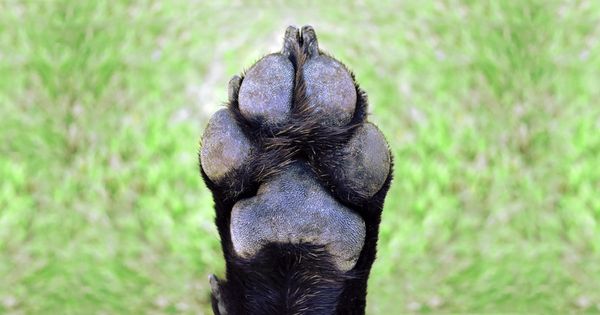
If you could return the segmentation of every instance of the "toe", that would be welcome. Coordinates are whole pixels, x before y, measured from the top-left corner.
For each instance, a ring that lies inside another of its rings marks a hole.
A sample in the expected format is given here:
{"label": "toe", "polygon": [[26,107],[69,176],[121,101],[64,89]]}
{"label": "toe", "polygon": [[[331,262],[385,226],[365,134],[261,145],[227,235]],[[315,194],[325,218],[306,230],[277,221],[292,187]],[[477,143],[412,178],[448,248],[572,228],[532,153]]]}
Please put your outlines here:
{"label": "toe", "polygon": [[201,166],[205,173],[212,181],[217,182],[221,181],[227,174],[243,165],[248,160],[253,149],[253,145],[243,133],[237,124],[233,115],[228,109],[222,109],[212,116],[204,133],[202,141],[202,146],[200,154]]}
{"label": "toe", "polygon": [[257,62],[247,73],[240,87],[238,102],[240,111],[245,118],[253,120],[258,120],[269,125],[279,124],[285,122],[289,117],[292,105],[292,98],[295,70],[290,60],[285,56],[281,54],[272,54],[266,56]]}
{"label": "toe", "polygon": [[334,59],[324,55],[322,55],[307,61],[304,66],[303,73],[309,105],[325,119],[328,124],[340,126],[349,123],[355,111],[357,97],[356,88],[353,80],[347,69],[339,62]]}
{"label": "toe", "polygon": [[341,169],[340,173],[344,175],[338,183],[345,189],[365,197],[370,198],[382,188],[389,174],[391,163],[390,153],[387,144],[383,135],[375,125],[368,123],[358,129],[345,148],[343,154],[344,157],[340,164]]}

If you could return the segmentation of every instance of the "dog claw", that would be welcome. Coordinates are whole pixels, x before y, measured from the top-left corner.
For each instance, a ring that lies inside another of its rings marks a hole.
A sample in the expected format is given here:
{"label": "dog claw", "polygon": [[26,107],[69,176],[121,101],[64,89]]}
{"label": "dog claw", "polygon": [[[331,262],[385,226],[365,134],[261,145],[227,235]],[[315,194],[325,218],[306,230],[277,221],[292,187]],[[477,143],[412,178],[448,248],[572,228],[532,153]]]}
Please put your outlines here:
{"label": "dog claw", "polygon": [[299,45],[300,41],[300,32],[297,27],[292,26],[288,26],[288,27],[285,32],[284,39],[283,47],[281,53],[286,56],[288,57],[292,55],[296,47]]}
{"label": "dog claw", "polygon": [[312,26],[307,25],[302,27],[301,34],[302,32],[302,43],[304,51],[307,55],[309,59],[313,58],[319,55],[319,50],[317,37],[315,32]]}
{"label": "dog claw", "polygon": [[241,79],[238,75],[234,75],[230,80],[228,84],[228,100],[233,101],[237,100],[238,95],[241,83]]}

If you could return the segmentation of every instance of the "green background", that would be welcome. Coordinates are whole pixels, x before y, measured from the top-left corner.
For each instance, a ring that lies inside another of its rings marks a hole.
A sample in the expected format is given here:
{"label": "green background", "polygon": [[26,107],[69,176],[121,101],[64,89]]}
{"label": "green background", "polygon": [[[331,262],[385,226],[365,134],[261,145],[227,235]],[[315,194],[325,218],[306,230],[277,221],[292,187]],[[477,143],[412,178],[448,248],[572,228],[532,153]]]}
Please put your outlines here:
{"label": "green background", "polygon": [[234,1],[226,6],[200,1],[0,1],[0,314],[208,314],[208,273],[223,274],[223,261],[213,221],[212,199],[200,179],[197,163],[198,141],[209,116],[224,103],[227,80],[267,53],[278,50],[286,25],[314,25],[322,47],[348,65],[369,95],[371,116],[387,137],[395,155],[395,180],[387,199],[380,234],[379,257],[372,270],[368,299],[368,314],[433,313],[600,313],[600,16],[600,1],[364,1],[326,6],[323,1],[291,4]]}

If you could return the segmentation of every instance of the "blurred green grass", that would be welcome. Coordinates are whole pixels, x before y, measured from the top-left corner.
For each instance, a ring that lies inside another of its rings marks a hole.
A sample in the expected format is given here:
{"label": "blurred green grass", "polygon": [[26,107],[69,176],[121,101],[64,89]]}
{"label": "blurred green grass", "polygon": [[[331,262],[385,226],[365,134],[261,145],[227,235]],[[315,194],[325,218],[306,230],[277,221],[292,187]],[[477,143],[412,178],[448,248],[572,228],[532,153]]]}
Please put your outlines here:
{"label": "blurred green grass", "polygon": [[257,5],[236,1],[226,6],[199,1],[5,1],[0,4],[0,314],[209,314],[207,274],[223,272],[223,262],[213,221],[212,201],[199,176],[196,157],[199,137],[208,117],[226,100],[226,81],[266,53],[279,49],[286,25],[314,25],[322,47],[347,64],[369,95],[372,117],[386,135],[395,154],[395,180],[386,203],[380,237],[379,256],[370,278],[368,314],[430,313],[600,313],[600,105],[600,2],[590,1],[363,1],[336,6],[323,4]]}

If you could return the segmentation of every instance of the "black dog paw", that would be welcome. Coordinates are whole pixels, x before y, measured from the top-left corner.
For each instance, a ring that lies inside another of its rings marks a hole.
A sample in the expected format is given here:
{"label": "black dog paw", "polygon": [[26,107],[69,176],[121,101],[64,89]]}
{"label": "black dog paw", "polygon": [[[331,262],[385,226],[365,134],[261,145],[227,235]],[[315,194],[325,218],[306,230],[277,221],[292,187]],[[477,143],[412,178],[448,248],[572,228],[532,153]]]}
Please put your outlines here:
{"label": "black dog paw", "polygon": [[[384,137],[376,126],[366,121],[367,100],[348,69],[340,62],[320,51],[314,28],[306,26],[300,31],[292,26],[286,30],[282,52],[265,56],[257,62],[242,77],[234,76],[229,83],[229,106],[213,115],[204,133],[200,155],[202,175],[214,196],[218,227],[227,264],[228,281],[218,285],[215,277],[212,281],[213,292],[218,286],[218,309],[244,313],[285,314],[301,309],[307,309],[301,314],[311,314],[307,305],[318,305],[319,314],[335,313],[342,314],[364,312],[367,276],[374,260],[378,229],[383,202],[391,180],[392,166],[391,155]],[[292,287],[299,292],[295,299],[285,295]]]}

